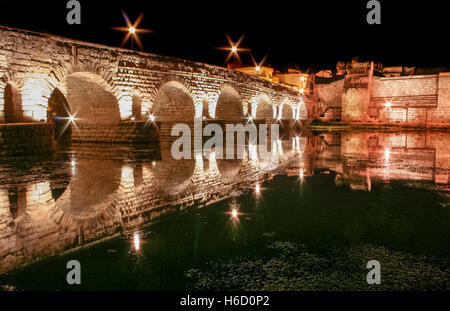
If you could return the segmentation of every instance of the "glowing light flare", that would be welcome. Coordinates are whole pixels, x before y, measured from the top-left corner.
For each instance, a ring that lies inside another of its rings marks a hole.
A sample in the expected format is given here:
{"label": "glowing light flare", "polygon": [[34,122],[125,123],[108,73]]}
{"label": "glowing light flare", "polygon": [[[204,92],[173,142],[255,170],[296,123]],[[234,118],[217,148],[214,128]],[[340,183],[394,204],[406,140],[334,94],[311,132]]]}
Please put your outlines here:
{"label": "glowing light flare", "polygon": [[126,32],[126,34],[121,44],[121,47],[125,46],[125,45],[131,37],[132,41],[132,46],[133,44],[133,40],[136,40],[136,42],[141,50],[143,50],[143,48],[142,44],[138,35],[139,34],[153,33],[154,31],[147,29],[142,29],[138,28],[138,27],[142,21],[144,14],[142,13],[136,20],[133,25],[127,15],[123,10],[122,13],[127,25],[126,27],[114,27],[111,29],[117,30],[122,32]]}
{"label": "glowing light flare", "polygon": [[227,64],[231,57],[235,57],[240,64],[241,62],[241,58],[240,60],[239,52],[250,52],[251,50],[247,48],[240,48],[240,44],[241,44],[243,40],[245,35],[242,35],[238,41],[236,43],[231,40],[230,36],[226,33],[227,40],[229,44],[229,47],[220,47],[216,49],[227,51],[229,51],[229,53],[225,61]]}
{"label": "glowing light flare", "polygon": [[388,109],[390,109],[392,106],[392,102],[391,101],[387,101],[385,104],[385,108]]}
{"label": "glowing light flare", "polygon": [[261,62],[258,64],[252,54],[251,52],[250,54],[251,58],[255,67],[256,72],[259,73],[261,71],[262,67],[266,61],[268,55],[266,54]]}
{"label": "glowing light flare", "polygon": [[384,151],[384,156],[386,161],[388,161],[390,158],[391,153],[389,148],[387,146]]}
{"label": "glowing light flare", "polygon": [[149,116],[148,117],[151,122],[155,122],[156,118],[153,114],[149,114]]}
{"label": "glowing light flare", "polygon": [[259,183],[257,183],[255,187],[255,190],[256,194],[260,194],[261,192],[261,188]]}
{"label": "glowing light flare", "polygon": [[133,242],[135,251],[140,251],[141,242],[140,240],[140,236],[138,232],[136,232],[135,234],[134,232]]}

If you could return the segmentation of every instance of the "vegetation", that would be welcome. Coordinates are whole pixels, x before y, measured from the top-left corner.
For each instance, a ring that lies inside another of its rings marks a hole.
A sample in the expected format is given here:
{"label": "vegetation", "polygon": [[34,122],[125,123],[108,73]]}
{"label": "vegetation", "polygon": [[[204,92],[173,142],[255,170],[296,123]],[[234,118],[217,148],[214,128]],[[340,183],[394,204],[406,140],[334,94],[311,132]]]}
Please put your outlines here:
{"label": "vegetation", "polygon": [[[216,290],[234,291],[238,290],[253,291],[278,291],[357,290],[450,290],[450,271],[446,263],[433,258],[416,256],[396,251],[390,251],[384,247],[367,245],[349,246],[331,249],[328,254],[316,254],[309,251],[302,245],[286,241],[278,241],[267,244],[268,255],[262,258],[239,258],[229,261],[218,261],[210,262],[200,269],[193,269],[186,272],[186,276],[190,281],[193,290]],[[380,261],[382,268],[382,285],[368,285],[366,279],[367,272],[366,263],[374,259]]]}

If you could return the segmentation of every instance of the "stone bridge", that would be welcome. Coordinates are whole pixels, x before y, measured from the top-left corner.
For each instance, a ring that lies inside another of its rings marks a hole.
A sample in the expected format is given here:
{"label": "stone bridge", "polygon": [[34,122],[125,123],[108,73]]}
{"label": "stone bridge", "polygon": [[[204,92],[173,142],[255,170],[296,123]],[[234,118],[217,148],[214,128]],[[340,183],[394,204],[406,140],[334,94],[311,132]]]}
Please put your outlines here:
{"label": "stone bridge", "polygon": [[289,88],[239,72],[215,66],[170,57],[162,56],[67,39],[50,35],[15,29],[0,26],[0,123],[18,123],[51,122],[75,117],[77,124],[103,125],[153,120],[162,121],[178,121],[189,122],[195,119],[212,120],[239,120],[250,116],[270,123],[279,120],[299,121],[308,119],[307,99]]}

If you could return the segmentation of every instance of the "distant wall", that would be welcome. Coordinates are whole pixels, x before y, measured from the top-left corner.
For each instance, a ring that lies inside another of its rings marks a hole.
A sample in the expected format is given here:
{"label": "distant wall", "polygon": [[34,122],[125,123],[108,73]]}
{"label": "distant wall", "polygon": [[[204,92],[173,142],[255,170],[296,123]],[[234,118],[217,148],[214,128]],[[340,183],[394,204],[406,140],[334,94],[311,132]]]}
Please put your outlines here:
{"label": "distant wall", "polygon": [[[368,100],[369,83],[362,86],[346,88],[345,83],[341,81],[325,84],[319,84],[315,86],[318,94],[318,99],[328,111],[334,111],[341,114],[341,120],[345,122],[362,122],[417,125],[440,126],[450,126],[450,73],[442,73],[433,75],[426,75],[374,78],[371,85],[370,104]],[[336,119],[334,115],[324,114],[322,120]],[[388,101],[391,105],[390,109],[385,105]]]}

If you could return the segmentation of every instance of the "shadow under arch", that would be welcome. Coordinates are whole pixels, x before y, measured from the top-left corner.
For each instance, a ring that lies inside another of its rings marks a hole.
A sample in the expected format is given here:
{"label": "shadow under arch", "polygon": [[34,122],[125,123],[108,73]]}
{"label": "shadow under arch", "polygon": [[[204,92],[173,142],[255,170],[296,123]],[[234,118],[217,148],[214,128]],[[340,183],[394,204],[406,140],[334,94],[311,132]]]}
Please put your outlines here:
{"label": "shadow under arch", "polygon": [[70,141],[72,129],[71,128],[69,119],[71,115],[70,107],[63,93],[57,88],[55,88],[50,97],[48,102],[47,111],[47,122],[54,124],[54,131],[55,139],[57,143],[67,143]]}
{"label": "shadow under arch", "polygon": [[193,99],[185,87],[179,82],[175,81],[171,81],[164,84],[159,90],[154,100],[152,110],[152,114],[158,122],[170,121],[168,122],[176,121],[193,122],[195,117],[195,108]]}
{"label": "shadow under arch", "polygon": [[220,95],[217,101],[216,111],[215,115],[216,119],[230,121],[240,121],[243,117],[243,111],[242,98],[237,90],[230,86],[225,86]]}
{"label": "shadow under arch", "polygon": [[21,123],[26,121],[23,115],[22,100],[21,94],[20,94],[19,90],[14,87],[11,83],[7,83],[4,90],[4,109],[5,123]]}

